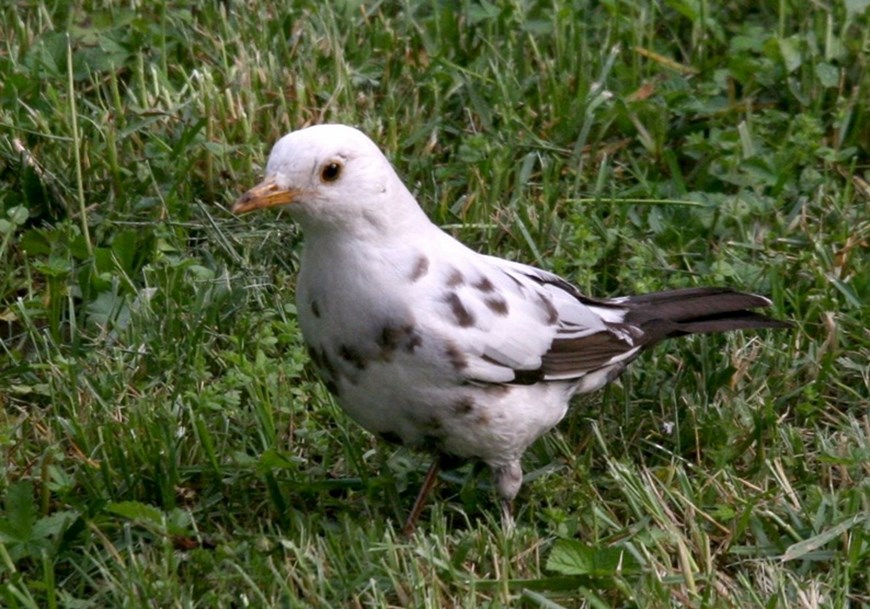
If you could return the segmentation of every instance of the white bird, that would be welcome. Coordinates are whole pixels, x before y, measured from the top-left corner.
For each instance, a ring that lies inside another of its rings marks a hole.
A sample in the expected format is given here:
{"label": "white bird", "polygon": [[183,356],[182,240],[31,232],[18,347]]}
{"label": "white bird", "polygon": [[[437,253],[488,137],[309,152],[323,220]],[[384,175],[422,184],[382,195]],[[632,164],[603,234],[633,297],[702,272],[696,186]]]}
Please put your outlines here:
{"label": "white bird", "polygon": [[328,389],[356,422],[381,438],[436,454],[405,528],[411,531],[436,478],[440,457],[481,460],[489,466],[506,514],[522,483],[521,457],[528,446],[563,418],[573,395],[595,391],[615,379],[641,351],[671,336],[741,329],[785,327],[789,324],[749,311],[772,304],[765,297],[718,288],[695,288],[608,299],[587,298],[565,280],[541,269],[474,252],[432,224],[377,146],[364,133],[345,125],[319,125],[292,132],[279,140],[270,153],[264,181],[241,196],[232,208],[235,213],[282,205],[302,227],[305,240],[296,293],[298,320],[312,360]]}

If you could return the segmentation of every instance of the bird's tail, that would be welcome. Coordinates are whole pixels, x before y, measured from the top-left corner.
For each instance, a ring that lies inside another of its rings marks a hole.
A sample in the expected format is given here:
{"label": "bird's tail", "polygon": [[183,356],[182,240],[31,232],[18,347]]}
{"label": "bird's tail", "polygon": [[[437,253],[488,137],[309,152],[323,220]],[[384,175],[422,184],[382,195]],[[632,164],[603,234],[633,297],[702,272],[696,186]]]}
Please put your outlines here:
{"label": "bird's tail", "polygon": [[781,328],[791,327],[791,323],[771,318],[752,310],[771,306],[771,301],[759,295],[738,292],[724,288],[690,288],[619,298],[619,304],[629,310],[624,319],[626,323],[640,326],[654,342],[668,338],[690,334],[723,332],[741,329]]}

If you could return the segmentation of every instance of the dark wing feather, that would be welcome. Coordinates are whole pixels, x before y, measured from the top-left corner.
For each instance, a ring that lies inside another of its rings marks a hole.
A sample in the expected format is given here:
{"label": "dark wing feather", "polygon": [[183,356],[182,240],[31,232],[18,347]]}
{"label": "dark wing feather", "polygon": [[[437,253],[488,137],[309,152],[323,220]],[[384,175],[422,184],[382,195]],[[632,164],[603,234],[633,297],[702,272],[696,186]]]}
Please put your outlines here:
{"label": "dark wing feather", "polygon": [[[551,290],[558,290],[573,297],[576,307],[595,312],[605,321],[605,330],[596,333],[571,337],[560,337],[571,332],[570,324],[560,323],[560,330],[547,352],[542,356],[542,369],[546,378],[578,378],[601,369],[616,366],[624,367],[643,350],[665,339],[689,334],[724,332],[741,329],[785,328],[791,324],[762,315],[751,310],[770,306],[771,302],[762,296],[734,291],[726,288],[689,288],[604,300],[595,299],[584,296],[573,286],[560,278],[532,268],[524,276]],[[560,322],[564,315],[560,308]]]}
{"label": "dark wing feather", "polygon": [[792,325],[751,311],[751,309],[770,307],[771,301],[759,295],[738,292],[724,288],[690,288],[628,297],[618,300],[630,309],[625,318],[626,323],[640,327],[655,342],[668,338],[690,334],[723,332],[741,329],[786,328]]}
{"label": "dark wing feather", "polygon": [[543,370],[548,376],[563,378],[567,375],[580,375],[630,359],[639,351],[644,343],[626,340],[625,333],[616,334],[609,327],[608,330],[587,336],[554,340],[549,351],[543,357]]}
{"label": "dark wing feather", "polygon": [[[692,288],[610,299],[595,299],[584,296],[572,285],[559,277],[536,268],[487,257],[502,273],[487,274],[485,283],[468,271],[463,271],[472,285],[487,286],[476,290],[466,287],[459,293],[479,320],[483,320],[465,346],[472,360],[467,372],[469,381],[530,384],[542,381],[577,381],[581,391],[597,387],[610,380],[643,350],[666,338],[695,333],[722,332],[739,329],[782,328],[790,325],[751,311],[772,304],[765,297],[721,288]],[[504,306],[487,316],[483,302],[497,294]]]}

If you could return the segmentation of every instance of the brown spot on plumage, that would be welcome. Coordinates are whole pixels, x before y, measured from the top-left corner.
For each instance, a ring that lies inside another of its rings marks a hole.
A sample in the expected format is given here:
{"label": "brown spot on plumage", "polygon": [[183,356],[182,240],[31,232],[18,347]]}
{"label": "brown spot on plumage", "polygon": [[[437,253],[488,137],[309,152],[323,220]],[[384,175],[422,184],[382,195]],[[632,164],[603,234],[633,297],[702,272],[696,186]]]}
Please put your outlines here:
{"label": "brown spot on plumage", "polygon": [[449,305],[454,316],[457,324],[462,327],[469,327],[475,323],[475,319],[472,313],[464,305],[458,295],[454,292],[451,292],[445,296],[444,301]]}
{"label": "brown spot on plumage", "polygon": [[416,348],[422,345],[422,337],[414,331],[410,336],[408,340],[405,345],[405,350],[409,353],[413,353]]}
{"label": "brown spot on plumage", "polygon": [[413,325],[407,324],[399,327],[391,326],[385,326],[375,341],[381,350],[380,355],[380,359],[387,361],[391,361],[394,352],[400,348],[409,353],[413,353],[415,349],[422,344],[422,338],[416,331]]}
{"label": "brown spot on plumage", "polygon": [[333,363],[325,351],[309,345],[307,345],[308,354],[315,366],[320,370],[330,375],[335,375],[336,369]]}
{"label": "brown spot on plumage", "polygon": [[319,306],[316,300],[312,300],[310,304],[311,311],[314,316],[319,319],[321,316],[321,314]]}
{"label": "brown spot on plumage", "polygon": [[474,410],[475,402],[473,398],[469,396],[465,396],[454,402],[452,408],[455,415],[462,416],[469,415]]}
{"label": "brown spot on plumage", "polygon": [[458,346],[451,342],[448,342],[445,353],[447,356],[452,366],[456,371],[460,371],[464,369],[468,366],[468,361],[464,354],[459,350]]}
{"label": "brown spot on plumage", "polygon": [[340,346],[338,354],[344,360],[351,364],[359,370],[365,370],[368,364],[368,362],[359,351],[348,345],[344,344]]}
{"label": "brown spot on plumage", "polygon": [[335,379],[336,373],[335,367],[331,360],[325,351],[306,344],[309,356],[316,369],[318,374],[328,391],[335,396],[339,396],[339,388]]}
{"label": "brown spot on plumage", "polygon": [[483,276],[473,284],[474,288],[482,292],[487,293],[491,292],[496,288],[492,283],[487,277]]}
{"label": "brown spot on plumage", "polygon": [[404,333],[405,329],[395,327],[385,326],[382,330],[376,341],[380,348],[385,351],[391,351],[395,349]]}
{"label": "brown spot on plumage", "polygon": [[550,325],[555,325],[559,319],[559,315],[557,310],[549,298],[542,294],[538,294],[538,300],[544,312],[546,323]]}
{"label": "brown spot on plumage", "polygon": [[448,276],[447,281],[447,287],[456,287],[464,283],[464,277],[461,271],[457,270],[459,269],[452,268]]}
{"label": "brown spot on plumage", "polygon": [[429,259],[424,255],[420,255],[416,261],[409,278],[412,283],[417,281],[426,275],[429,269],[430,263]]}
{"label": "brown spot on plumage", "polygon": [[494,297],[489,297],[484,300],[485,305],[496,314],[500,316],[508,316],[508,304],[505,299],[499,296]]}

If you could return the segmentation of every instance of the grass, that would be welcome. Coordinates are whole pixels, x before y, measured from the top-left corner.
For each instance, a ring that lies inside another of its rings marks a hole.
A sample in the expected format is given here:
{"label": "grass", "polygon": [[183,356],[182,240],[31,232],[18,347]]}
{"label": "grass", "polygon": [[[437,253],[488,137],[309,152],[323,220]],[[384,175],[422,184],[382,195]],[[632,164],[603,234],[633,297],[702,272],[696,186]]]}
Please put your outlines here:
{"label": "grass", "polygon": [[[0,604],[7,607],[607,607],[856,607],[870,604],[868,357],[870,183],[870,19],[866,0],[822,3],[601,2],[489,2],[271,3],[137,3],[14,1],[0,9],[0,442]],[[296,324],[293,287],[301,235],[279,214],[237,219],[226,211],[235,197],[258,180],[270,144],[290,129],[325,120],[359,125],[383,147],[433,219],[477,250],[552,268],[595,296],[720,283],[770,294],[776,315],[795,321],[794,331],[696,338],[668,344],[643,357],[616,385],[575,405],[563,424],[528,451],[515,533],[502,531],[486,477],[470,467],[446,475],[413,538],[397,531],[428,465],[425,457],[381,445],[350,423],[311,374]]]}

